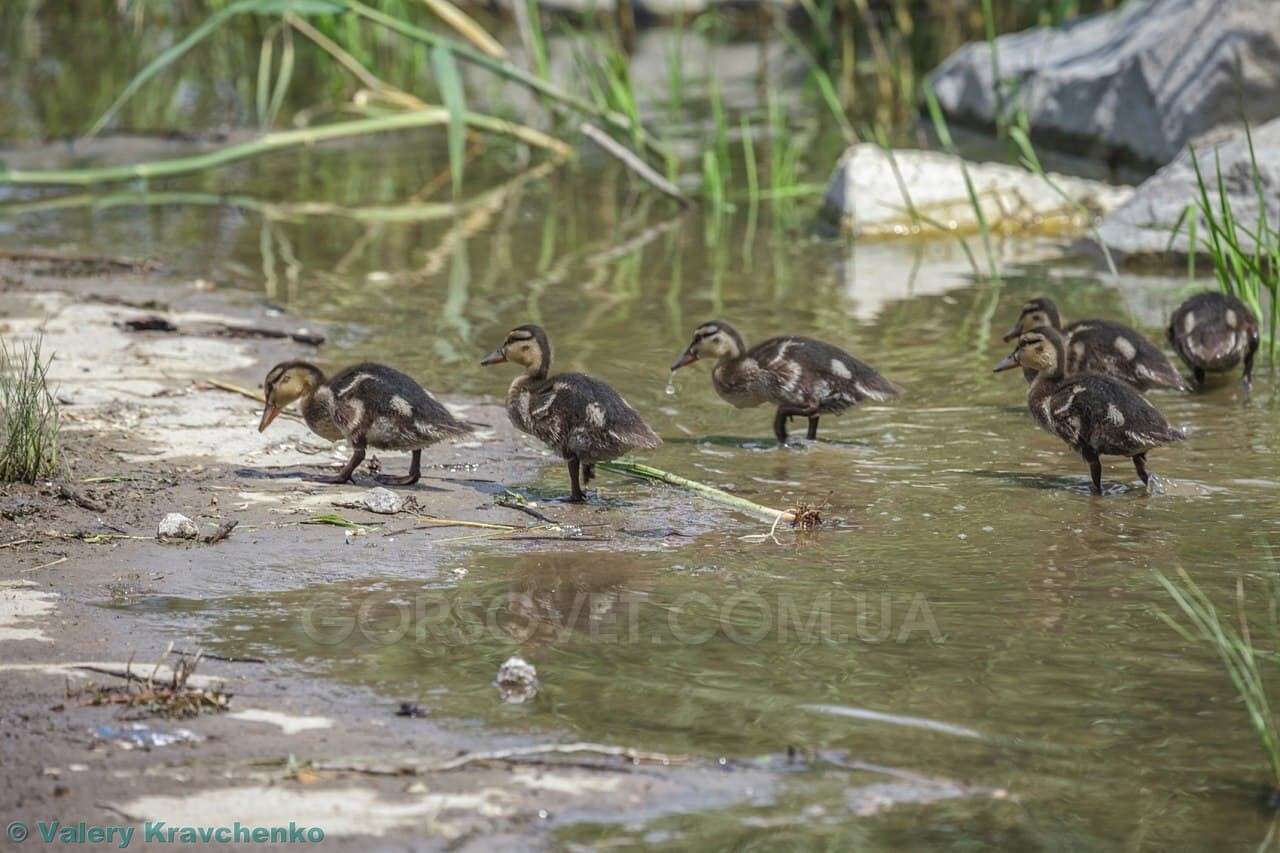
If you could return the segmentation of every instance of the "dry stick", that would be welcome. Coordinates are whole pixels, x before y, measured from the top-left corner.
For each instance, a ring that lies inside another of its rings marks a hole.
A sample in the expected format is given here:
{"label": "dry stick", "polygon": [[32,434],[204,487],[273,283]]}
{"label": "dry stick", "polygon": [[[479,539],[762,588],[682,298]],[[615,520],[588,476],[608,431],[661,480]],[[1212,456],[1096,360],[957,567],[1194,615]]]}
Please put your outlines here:
{"label": "dry stick", "polygon": [[369,89],[375,90],[388,100],[408,109],[419,109],[428,108],[427,104],[415,96],[385,82],[372,73],[353,56],[308,23],[302,18],[292,13],[286,13],[285,20],[291,25],[329,54]]}
{"label": "dry stick", "polygon": [[518,511],[527,514],[541,522],[559,526],[560,522],[543,514],[532,508],[509,499],[505,498],[500,498],[495,500],[495,505]]}
{"label": "dry stick", "polygon": [[497,59],[508,59],[508,54],[504,47],[472,18],[448,0],[421,0],[434,14],[482,51]]}
{"label": "dry stick", "polygon": [[643,180],[659,191],[669,196],[685,207],[690,207],[695,203],[677,187],[659,174],[636,154],[616,141],[604,131],[588,122],[583,122],[580,126],[580,131],[609,154],[617,159]]}
{"label": "dry stick", "polygon": [[685,763],[690,760],[688,756],[640,751],[632,748],[585,742],[576,742],[565,744],[551,744],[466,754],[440,764],[424,768],[425,772],[445,772],[461,768],[471,764],[492,761],[504,761],[526,757],[550,754],[562,754],[587,753],[628,759],[635,763],[646,762],[666,764]]}
{"label": "dry stick", "polygon": [[0,545],[0,549],[3,549],[36,542],[38,540],[30,539],[21,539],[1,544]]}
{"label": "dry stick", "polygon": [[133,271],[153,271],[161,268],[161,263],[148,259],[134,259],[122,257],[74,254],[66,254],[59,252],[43,250],[7,250],[0,250],[0,258],[19,261],[41,261],[105,265]]}
{"label": "dry stick", "polygon": [[169,650],[169,654],[184,657],[203,658],[225,662],[236,663],[268,664],[267,660],[262,658],[252,657],[223,656],[202,651],[194,653],[174,648]]}
{"label": "dry stick", "polygon": [[31,568],[21,570],[20,573],[25,574],[31,573],[58,565],[67,561],[68,557],[64,556],[60,558]]}
{"label": "dry stick", "polygon": [[793,521],[796,517],[795,512],[774,509],[731,494],[711,486],[650,466],[627,462],[605,462],[597,463],[600,468],[646,480],[660,482],[700,494],[752,516],[771,522],[778,520]]}
{"label": "dry stick", "polygon": [[[200,381],[216,389],[236,394],[261,403],[265,403],[265,398],[258,392],[219,379],[209,378]],[[283,411],[281,415],[291,419],[301,421],[301,416],[289,411]],[[284,467],[294,467],[292,466],[280,466]]]}

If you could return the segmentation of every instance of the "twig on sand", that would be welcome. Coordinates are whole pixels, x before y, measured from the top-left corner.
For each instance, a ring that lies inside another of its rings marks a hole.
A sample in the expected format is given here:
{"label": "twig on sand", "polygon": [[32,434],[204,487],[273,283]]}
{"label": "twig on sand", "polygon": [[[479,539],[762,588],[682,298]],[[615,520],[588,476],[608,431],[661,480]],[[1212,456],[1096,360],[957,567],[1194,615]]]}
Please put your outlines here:
{"label": "twig on sand", "polygon": [[239,524],[239,520],[230,520],[221,523],[214,532],[201,538],[202,544],[215,544],[226,539],[230,534]]}
{"label": "twig on sand", "polygon": [[577,742],[565,744],[546,744],[483,752],[468,753],[442,763],[425,768],[429,772],[445,772],[455,770],[472,764],[493,761],[510,761],[550,754],[571,754],[586,753],[610,757],[624,758],[634,763],[681,764],[690,761],[689,756],[640,751],[633,748],[586,742]]}
{"label": "twig on sand", "polygon": [[232,663],[241,663],[264,664],[269,663],[266,659],[255,657],[223,656],[211,653],[200,651],[195,653],[175,648],[169,650],[170,654],[182,657],[200,658]]}
{"label": "twig on sand", "polygon": [[512,509],[526,514],[534,518],[539,521],[548,524],[557,525],[561,522],[551,518],[527,505],[516,500],[506,497],[501,497],[495,500],[495,505],[501,507]]}
{"label": "twig on sand", "polygon": [[20,545],[33,543],[37,541],[33,539],[18,539],[20,540],[15,540],[5,543],[0,543],[0,549],[3,549],[20,546]]}
{"label": "twig on sand", "polygon": [[346,772],[380,776],[417,776],[458,770],[476,764],[499,762],[524,764],[539,763],[549,766],[579,766],[594,770],[626,769],[602,764],[586,764],[557,760],[538,760],[544,756],[589,754],[603,757],[624,759],[632,765],[649,764],[669,765],[689,763],[690,756],[641,751],[633,748],[586,742],[564,744],[546,744],[492,751],[467,753],[435,765],[382,765],[351,763],[312,763],[311,769],[322,772]]}
{"label": "twig on sand", "polygon": [[[203,384],[212,388],[236,394],[261,403],[265,403],[265,398],[258,392],[223,380],[212,378],[207,378],[196,382],[197,385]],[[282,411],[281,416],[294,420],[301,421],[303,417],[291,411]],[[280,466],[284,467],[294,467],[292,466]]]}
{"label": "twig on sand", "polygon": [[794,524],[798,516],[795,511],[774,509],[737,496],[711,486],[653,467],[636,463],[615,461],[598,463],[600,468],[646,480],[660,482],[697,493],[747,514],[771,522],[782,521]]}
{"label": "twig on sand", "polygon": [[63,484],[58,485],[58,496],[63,499],[71,502],[84,509],[94,512],[101,513],[106,512],[106,508],[99,503],[88,498],[82,494]]}
{"label": "twig on sand", "polygon": [[0,253],[0,259],[19,261],[40,261],[105,266],[132,271],[154,271],[162,268],[158,262],[148,259],[138,259],[100,255],[71,254],[54,251],[29,249],[24,250],[2,249]]}
{"label": "twig on sand", "polygon": [[33,567],[21,570],[21,574],[28,574],[55,566],[65,562],[68,560],[68,556],[64,556],[55,560]]}
{"label": "twig on sand", "polygon": [[410,529],[429,529],[439,527],[452,527],[456,526],[469,527],[510,532],[525,529],[515,525],[462,520],[441,518],[430,516],[417,516],[418,520],[423,523]]}
{"label": "twig on sand", "polygon": [[658,173],[635,153],[619,143],[602,129],[588,122],[583,122],[580,126],[580,131],[606,152],[618,160],[635,174],[660,192],[672,198],[685,207],[693,206],[694,202],[677,187]]}

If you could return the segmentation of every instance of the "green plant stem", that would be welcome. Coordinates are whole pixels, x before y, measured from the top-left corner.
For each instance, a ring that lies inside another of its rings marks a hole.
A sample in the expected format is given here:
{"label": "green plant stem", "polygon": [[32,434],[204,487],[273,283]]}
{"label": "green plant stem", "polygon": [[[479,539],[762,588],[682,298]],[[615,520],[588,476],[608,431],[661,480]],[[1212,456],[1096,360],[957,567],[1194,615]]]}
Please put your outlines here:
{"label": "green plant stem", "polygon": [[794,516],[793,512],[774,509],[731,494],[716,488],[651,466],[628,462],[605,462],[597,464],[600,468],[645,480],[660,482],[696,493],[749,515],[769,522],[793,520]]}
{"label": "green plant stem", "polygon": [[[425,109],[316,127],[270,133],[252,141],[227,146],[204,154],[139,164],[68,170],[16,170],[0,172],[0,184],[65,185],[80,186],[129,180],[160,178],[215,168],[240,160],[302,145],[308,145],[342,138],[445,124],[450,120],[448,109],[432,107]],[[572,152],[567,145],[538,131],[496,118],[469,113],[465,117],[469,126],[510,135],[524,142],[546,148],[566,156]]]}

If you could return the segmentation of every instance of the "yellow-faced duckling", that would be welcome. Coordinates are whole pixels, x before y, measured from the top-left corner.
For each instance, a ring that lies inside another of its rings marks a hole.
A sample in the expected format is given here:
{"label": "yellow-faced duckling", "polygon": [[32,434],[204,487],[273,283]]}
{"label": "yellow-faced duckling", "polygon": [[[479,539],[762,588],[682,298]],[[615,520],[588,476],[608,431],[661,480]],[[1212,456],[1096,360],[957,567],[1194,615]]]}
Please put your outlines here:
{"label": "yellow-faced duckling", "polygon": [[[1164,353],[1140,333],[1124,325],[1100,319],[1081,320],[1063,327],[1056,304],[1049,298],[1040,297],[1031,300],[1023,306],[1018,320],[1004,338],[1006,342],[1016,339],[1025,331],[1042,326],[1052,328],[1062,333],[1065,339],[1067,359],[1065,369],[1068,374],[1091,371],[1115,377],[1142,391],[1154,389],[1190,390],[1185,380]],[[1024,369],[1026,380],[1032,382],[1033,375]]]}
{"label": "yellow-faced duckling", "polygon": [[388,366],[368,362],[344,369],[329,380],[317,366],[304,361],[287,361],[272,367],[264,382],[265,407],[258,427],[261,433],[288,406],[298,400],[305,421],[312,431],[329,440],[348,439],[353,454],[337,475],[315,478],[320,482],[336,484],[350,482],[354,471],[363,462],[367,448],[412,451],[410,471],[403,477],[379,477],[378,481],[391,485],[412,485],[420,479],[421,449],[444,439],[461,436],[472,431],[472,427],[459,421],[414,379]]}
{"label": "yellow-faced duckling", "polygon": [[769,339],[748,349],[741,335],[725,321],[713,321],[701,325],[694,331],[692,341],[671,369],[677,370],[703,358],[716,359],[711,375],[713,387],[723,399],[740,409],[766,404],[777,406],[774,422],[774,432],[780,444],[786,444],[788,420],[792,417],[803,417],[808,419],[808,440],[816,439],[820,415],[837,414],[866,400],[883,401],[899,396],[901,389],[870,366],[837,346],[802,336],[782,336]]}
{"label": "yellow-faced duckling", "polygon": [[1185,363],[1192,369],[1197,387],[1204,384],[1207,372],[1226,372],[1243,362],[1243,383],[1246,389],[1250,389],[1255,355],[1260,343],[1260,327],[1254,312],[1235,296],[1219,292],[1205,292],[1190,297],[1173,313],[1168,331],[1169,342]]}
{"label": "yellow-faced duckling", "polygon": [[549,374],[552,358],[551,344],[544,330],[538,325],[523,325],[510,330],[501,346],[481,361],[482,367],[511,361],[525,369],[509,386],[506,405],[511,422],[518,429],[539,438],[567,461],[571,487],[570,502],[583,502],[586,498],[580,487],[593,479],[595,463],[611,460],[637,449],[655,449],[662,441],[621,395],[603,381],[578,373]]}
{"label": "yellow-faced duckling", "polygon": [[1146,453],[1152,449],[1185,438],[1181,431],[1170,426],[1162,414],[1133,387],[1113,377],[1091,372],[1072,374],[1066,372],[1066,342],[1058,331],[1049,327],[1037,327],[1021,335],[1013,353],[996,365],[996,372],[1020,366],[1036,374],[1028,391],[1028,406],[1034,419],[1045,430],[1059,437],[1083,457],[1089,465],[1093,492],[1102,495],[1100,455],[1129,456],[1144,484],[1149,483],[1150,475],[1146,466]]}

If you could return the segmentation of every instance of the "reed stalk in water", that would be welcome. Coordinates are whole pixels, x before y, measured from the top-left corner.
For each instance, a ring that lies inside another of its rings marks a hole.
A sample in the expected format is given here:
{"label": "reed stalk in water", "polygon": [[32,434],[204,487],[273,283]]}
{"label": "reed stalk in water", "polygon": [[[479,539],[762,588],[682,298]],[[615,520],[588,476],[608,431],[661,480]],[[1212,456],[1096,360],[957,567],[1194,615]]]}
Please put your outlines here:
{"label": "reed stalk in water", "polygon": [[666,471],[658,468],[637,463],[616,461],[597,464],[600,468],[645,480],[663,483],[698,494],[751,516],[770,522],[794,522],[797,518],[797,513],[791,510],[777,510],[731,494],[722,490]]}

